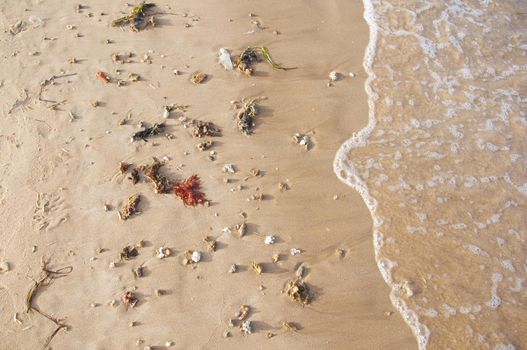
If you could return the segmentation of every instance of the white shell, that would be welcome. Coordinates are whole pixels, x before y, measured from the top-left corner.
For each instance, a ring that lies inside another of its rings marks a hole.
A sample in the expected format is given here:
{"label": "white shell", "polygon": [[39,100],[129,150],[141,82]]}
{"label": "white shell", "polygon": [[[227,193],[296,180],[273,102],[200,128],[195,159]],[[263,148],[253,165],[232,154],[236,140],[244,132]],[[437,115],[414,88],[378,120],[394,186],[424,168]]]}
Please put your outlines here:
{"label": "white shell", "polygon": [[233,65],[230,54],[225,48],[220,48],[219,53],[219,60],[223,67],[227,70],[231,70],[234,68]]}
{"label": "white shell", "polygon": [[170,116],[170,112],[169,110],[165,105],[163,113],[163,118],[168,119]]}
{"label": "white shell", "polygon": [[236,171],[235,165],[230,163],[229,164],[225,164],[223,170],[224,168],[224,172],[233,173],[237,172]]}
{"label": "white shell", "polygon": [[274,244],[276,239],[275,236],[269,235],[265,237],[264,242],[265,244],[270,245]]}
{"label": "white shell", "polygon": [[192,254],[191,259],[193,262],[198,263],[201,259],[201,253],[197,251],[194,251]]}
{"label": "white shell", "polygon": [[251,334],[252,332],[251,322],[249,321],[244,321],[241,326],[242,333],[243,332],[247,334]]}
{"label": "white shell", "polygon": [[297,248],[291,248],[290,250],[290,254],[293,256],[297,255],[303,252],[301,251],[303,250],[301,250]]}

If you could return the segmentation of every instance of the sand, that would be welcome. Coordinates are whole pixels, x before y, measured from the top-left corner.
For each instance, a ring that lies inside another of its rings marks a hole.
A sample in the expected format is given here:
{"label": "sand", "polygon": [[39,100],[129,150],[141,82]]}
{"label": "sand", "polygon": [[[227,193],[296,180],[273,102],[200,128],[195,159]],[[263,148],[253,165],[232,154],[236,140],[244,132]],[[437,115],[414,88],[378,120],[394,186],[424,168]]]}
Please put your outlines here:
{"label": "sand", "polygon": [[[169,341],[174,349],[411,349],[416,347],[412,333],[390,303],[388,293],[373,256],[370,215],[358,194],[337,180],[331,165],[339,145],[368,122],[362,58],[368,39],[361,1],[179,1],[170,5],[165,1],[158,2],[157,26],[137,33],[110,26],[111,20],[132,9],[125,2],[86,1],[80,13],[73,4],[42,1],[1,4],[0,24],[6,31],[0,35],[3,68],[0,74],[0,261],[9,262],[10,270],[0,275],[0,349],[39,349],[56,326],[42,315],[23,313],[26,294],[39,274],[41,259],[50,259],[50,269],[72,266],[73,271],[37,292],[33,304],[43,312],[64,321],[67,331],[61,329],[50,343],[53,349],[142,349],[147,346],[162,349]],[[150,182],[134,185],[118,171],[119,162],[147,164],[153,156],[168,159],[164,172],[177,181],[199,173],[211,206],[187,208],[173,194],[154,194]],[[175,103],[190,105],[184,116],[216,123],[224,136],[215,139],[215,161],[195,147],[199,140],[192,138],[175,114],[165,122],[172,139],[162,135],[148,141],[129,142],[139,122],[163,122],[163,105]],[[267,45],[276,61],[299,69],[279,72],[260,62],[253,78],[225,70],[217,62],[217,51],[223,46],[235,54],[247,46]],[[254,135],[247,137],[236,131],[230,101],[264,95]],[[311,286],[315,298],[305,307],[293,303],[283,294],[285,284],[295,278],[295,270],[302,262],[306,266],[305,281]],[[238,328],[227,324],[243,303],[252,307],[249,316],[254,334],[243,336]],[[120,221],[116,210],[133,193],[141,194],[140,213],[126,221]],[[115,79],[136,72],[142,79],[120,87],[102,83],[94,73],[104,71]],[[123,247],[144,240],[139,256],[112,267]],[[308,151],[291,141],[295,132],[310,133],[315,147]],[[127,308],[119,301],[124,291],[135,290],[140,299],[135,308]],[[42,90],[41,100],[64,101],[55,110],[49,108],[53,103],[39,100],[40,83],[53,75],[76,74],[56,79]],[[186,250],[202,251],[202,260],[192,267],[181,264]],[[222,230],[245,221],[249,231],[242,239]],[[111,53],[134,52],[131,63],[112,63]],[[210,76],[203,85],[190,83],[190,72],[202,71]],[[202,240],[207,235],[218,241],[217,252],[208,252]],[[328,88],[328,72],[343,72],[345,78]],[[294,322],[301,330],[291,334],[280,329],[282,321]],[[162,260],[155,257],[155,249],[165,245],[173,254]],[[250,36],[251,20],[260,20],[265,29]],[[233,175],[221,172],[225,163],[234,163],[239,171]],[[23,31],[13,36],[7,29],[21,19]],[[260,276],[249,270],[252,261],[259,262],[264,270]],[[263,176],[243,180],[253,167],[261,170]],[[143,265],[145,277],[135,278],[131,269]],[[266,235],[276,235],[277,242],[269,246],[263,243]],[[265,195],[262,201],[247,200],[256,191]],[[303,252],[295,257],[288,253],[294,246]],[[290,190],[280,191],[278,183],[286,182]],[[233,263],[238,265],[238,273],[227,272]],[[281,262],[272,263],[272,255],[281,254]],[[343,258],[336,254],[337,248],[345,252]],[[118,125],[130,113],[125,125]],[[41,25],[31,15],[44,20]]]}

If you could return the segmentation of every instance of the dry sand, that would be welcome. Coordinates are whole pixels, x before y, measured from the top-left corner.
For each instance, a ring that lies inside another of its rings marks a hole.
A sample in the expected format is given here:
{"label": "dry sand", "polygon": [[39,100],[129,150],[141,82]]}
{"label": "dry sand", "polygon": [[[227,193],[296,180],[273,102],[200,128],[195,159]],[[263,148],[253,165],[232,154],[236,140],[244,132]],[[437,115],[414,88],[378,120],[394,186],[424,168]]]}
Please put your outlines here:
{"label": "dry sand", "polygon": [[[158,26],[137,33],[110,26],[111,20],[132,9],[123,1],[86,1],[81,12],[76,12],[75,5],[57,1],[4,2],[0,7],[2,69],[0,73],[1,124],[0,129],[0,211],[1,229],[0,261],[8,262],[11,270],[0,275],[0,349],[39,349],[56,326],[38,313],[24,314],[25,296],[39,273],[42,256],[50,260],[52,270],[69,265],[74,271],[38,291],[33,303],[42,311],[63,320],[69,329],[59,331],[51,343],[52,349],[142,349],[149,344],[158,350],[171,341],[174,349],[256,348],[261,349],[408,349],[417,347],[411,333],[389,302],[388,288],[382,280],[373,257],[370,215],[358,195],[338,181],[332,170],[332,160],[340,144],[366,123],[367,111],[362,60],[368,37],[361,1],[184,1],[159,1],[157,10],[171,13],[158,16]],[[135,185],[118,172],[119,161],[144,165],[153,157],[169,157],[165,171],[172,178],[180,180],[197,172],[212,206],[187,208],[172,194],[155,194],[148,182]],[[218,153],[214,162],[194,147],[197,142],[174,116],[166,121],[173,139],[158,136],[147,142],[129,142],[139,122],[161,122],[164,104],[190,104],[186,117],[215,122],[224,131],[212,149]],[[225,47],[235,54],[250,45],[267,45],[276,61],[299,69],[283,72],[260,63],[253,78],[223,69],[217,62],[218,48]],[[245,137],[235,129],[230,101],[253,96],[265,96],[254,135]],[[312,303],[304,307],[293,303],[281,292],[301,262],[307,267],[305,279],[315,293]],[[250,305],[253,334],[244,336],[238,328],[229,328],[228,323],[242,304]],[[141,213],[124,222],[118,219],[117,209],[132,192],[142,194]],[[140,74],[142,80],[120,87],[99,81],[94,73],[101,70],[116,78],[132,73]],[[110,267],[122,248],[141,240],[147,242],[137,258]],[[49,108],[52,103],[38,100],[41,81],[62,73],[76,73],[44,88],[41,99],[65,102],[54,110]],[[295,132],[313,132],[314,149],[307,151],[291,142]],[[240,239],[222,229],[243,222],[242,212],[247,214],[248,234]],[[119,302],[124,291],[135,288],[141,300],[130,310]],[[185,250],[200,250],[204,259],[193,267],[181,264]],[[333,70],[358,73],[327,87],[328,73]],[[190,73],[200,70],[211,76],[202,86],[189,82]],[[208,254],[201,238],[208,235],[218,240],[218,251]],[[132,63],[112,63],[111,54],[133,52]],[[172,248],[172,257],[157,259],[154,251],[162,245]],[[301,330],[288,334],[279,328],[282,321],[295,322]],[[251,20],[259,20],[266,29],[252,35],[243,34],[252,28]],[[7,29],[19,20],[25,21],[21,32],[13,36]],[[235,174],[222,173],[224,163],[234,163],[240,171]],[[261,202],[246,200],[258,187],[265,197]],[[243,180],[252,167],[260,169],[264,176]],[[249,267],[252,260],[262,264],[264,272],[258,276]],[[132,268],[145,265],[145,277],[134,278]],[[277,237],[276,244],[268,246],[262,241],[270,233]],[[288,255],[293,246],[304,250],[299,256]],[[272,255],[281,252],[283,260],[273,265]],[[232,263],[240,265],[238,273],[227,273]],[[277,183],[286,182],[291,189],[281,192]],[[131,118],[126,125],[118,125],[130,110]],[[344,258],[337,257],[336,248],[345,250]],[[140,61],[148,53],[152,64]],[[156,296],[155,289],[163,289],[166,295]],[[41,26],[36,22],[32,15],[44,20]],[[232,337],[224,339],[224,331],[231,331]],[[90,103],[96,99],[101,105],[95,108]],[[172,73],[175,68],[183,73],[177,77]],[[105,202],[114,209],[105,212]],[[116,307],[107,304],[116,299]]]}

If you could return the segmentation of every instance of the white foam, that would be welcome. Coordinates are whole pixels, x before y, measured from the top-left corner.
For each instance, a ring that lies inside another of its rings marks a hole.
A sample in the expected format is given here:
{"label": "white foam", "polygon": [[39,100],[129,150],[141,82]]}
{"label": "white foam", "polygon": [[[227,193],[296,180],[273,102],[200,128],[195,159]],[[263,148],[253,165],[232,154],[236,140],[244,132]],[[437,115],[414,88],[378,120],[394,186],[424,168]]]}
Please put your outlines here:
{"label": "white foam", "polygon": [[[368,104],[369,108],[368,125],[350,137],[339,149],[335,157],[333,165],[334,171],[339,179],[353,188],[360,194],[369,210],[374,221],[373,235],[374,249],[378,267],[385,281],[391,288],[390,298],[393,304],[401,314],[404,320],[410,327],[416,337],[419,349],[423,350],[427,348],[430,332],[426,326],[420,323],[417,316],[396,293],[396,287],[391,276],[391,270],[395,263],[381,257],[380,252],[382,245],[382,234],[377,223],[381,221],[377,214],[377,201],[370,195],[368,187],[358,174],[353,163],[347,159],[349,153],[352,149],[365,147],[370,136],[377,123],[375,115],[375,104],[379,97],[373,90],[371,86],[376,77],[372,67],[375,59],[379,28],[377,21],[373,0],[363,0],[364,6],[364,18],[369,27],[370,38],[365,52],[363,65],[368,77],[365,83],[365,89],[368,96]],[[391,99],[385,98],[385,104],[391,103]]]}

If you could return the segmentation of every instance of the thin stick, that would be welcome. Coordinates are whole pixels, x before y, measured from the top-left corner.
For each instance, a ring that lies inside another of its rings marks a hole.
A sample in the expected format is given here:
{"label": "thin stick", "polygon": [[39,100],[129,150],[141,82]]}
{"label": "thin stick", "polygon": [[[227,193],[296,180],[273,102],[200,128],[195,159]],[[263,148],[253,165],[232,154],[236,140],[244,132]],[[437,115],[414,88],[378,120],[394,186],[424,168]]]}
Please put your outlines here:
{"label": "thin stick", "polygon": [[34,284],[27,293],[25,307],[25,312],[28,313],[33,310],[54,323],[58,327],[53,332],[46,340],[45,344],[43,345],[42,350],[46,349],[52,340],[58,333],[62,329],[68,327],[61,320],[41,311],[40,309],[33,305],[33,300],[39,289],[41,287],[49,286],[53,280],[67,275],[72,272],[73,268],[72,266],[63,267],[57,270],[49,270],[47,267],[49,261],[42,260],[41,272],[39,280],[34,280]]}

